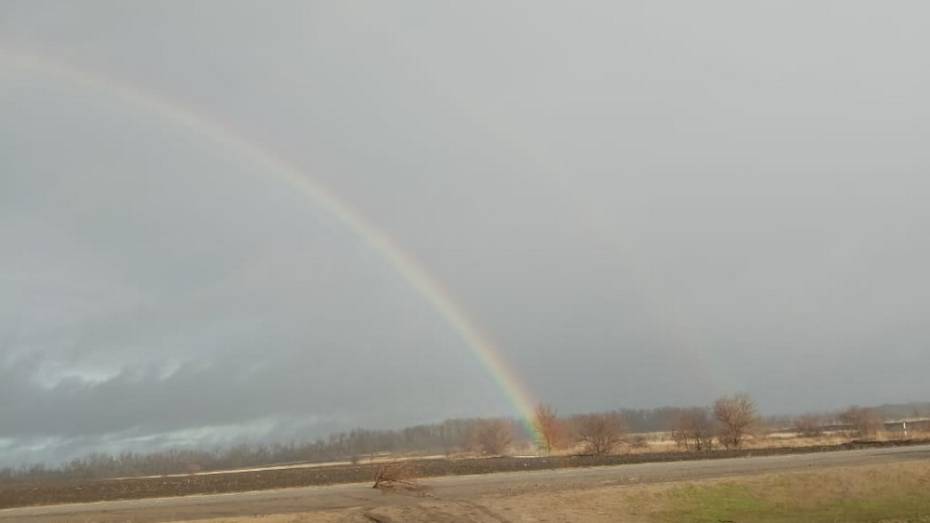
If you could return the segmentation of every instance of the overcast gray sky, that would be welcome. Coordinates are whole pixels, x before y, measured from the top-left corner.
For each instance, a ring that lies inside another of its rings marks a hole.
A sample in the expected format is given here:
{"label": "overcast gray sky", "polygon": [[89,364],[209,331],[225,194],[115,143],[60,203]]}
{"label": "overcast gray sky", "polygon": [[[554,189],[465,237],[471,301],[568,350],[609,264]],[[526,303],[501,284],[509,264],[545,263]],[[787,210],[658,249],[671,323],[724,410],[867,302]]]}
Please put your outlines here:
{"label": "overcast gray sky", "polygon": [[[355,426],[390,427],[457,416],[514,414],[506,398],[451,326],[347,226],[242,155],[100,85],[118,82],[187,109],[294,164],[377,224],[422,262],[496,342],[533,393],[564,411],[707,403],[721,392],[748,391],[766,412],[792,412],[846,405],[930,399],[927,369],[930,299],[930,205],[930,55],[925,2],[818,1],[730,2],[56,2],[0,0],[0,460],[59,459],[89,450],[315,435]],[[9,59],[28,55],[97,77],[95,86]]]}

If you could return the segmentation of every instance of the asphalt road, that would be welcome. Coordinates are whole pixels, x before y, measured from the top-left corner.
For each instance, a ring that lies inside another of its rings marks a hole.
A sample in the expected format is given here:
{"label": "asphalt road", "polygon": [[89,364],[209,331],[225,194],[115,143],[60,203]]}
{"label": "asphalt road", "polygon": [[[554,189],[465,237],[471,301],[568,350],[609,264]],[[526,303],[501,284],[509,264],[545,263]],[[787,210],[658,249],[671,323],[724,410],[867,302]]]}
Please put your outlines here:
{"label": "asphalt road", "polygon": [[[432,478],[422,481],[430,495],[440,499],[461,500],[487,494],[518,493],[541,489],[576,488],[703,479],[776,472],[813,470],[839,466],[877,464],[916,460],[930,460],[930,445],[829,452],[823,453],[624,465]],[[0,510],[0,521],[49,522],[149,522],[288,513],[413,503],[423,499],[411,494],[385,493],[372,489],[368,483],[272,490],[251,492],[30,507]]]}

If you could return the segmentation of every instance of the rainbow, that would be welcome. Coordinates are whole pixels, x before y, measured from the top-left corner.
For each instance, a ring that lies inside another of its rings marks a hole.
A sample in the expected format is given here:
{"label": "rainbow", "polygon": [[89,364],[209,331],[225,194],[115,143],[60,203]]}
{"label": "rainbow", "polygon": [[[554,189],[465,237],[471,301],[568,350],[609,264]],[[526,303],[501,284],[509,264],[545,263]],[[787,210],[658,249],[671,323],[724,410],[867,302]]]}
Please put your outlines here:
{"label": "rainbow", "polygon": [[242,155],[266,173],[304,195],[312,203],[337,219],[373,250],[423,298],[458,334],[495,381],[530,434],[536,436],[533,421],[535,401],[500,351],[479,328],[441,282],[432,276],[414,255],[403,250],[392,238],[363,215],[320,183],[306,175],[296,166],[266,148],[250,141],[215,120],[196,113],[190,108],[132,85],[38,56],[11,51],[0,47],[0,61],[18,69],[61,79],[88,89],[101,91],[138,110],[155,114],[174,125],[211,142],[219,147]]}

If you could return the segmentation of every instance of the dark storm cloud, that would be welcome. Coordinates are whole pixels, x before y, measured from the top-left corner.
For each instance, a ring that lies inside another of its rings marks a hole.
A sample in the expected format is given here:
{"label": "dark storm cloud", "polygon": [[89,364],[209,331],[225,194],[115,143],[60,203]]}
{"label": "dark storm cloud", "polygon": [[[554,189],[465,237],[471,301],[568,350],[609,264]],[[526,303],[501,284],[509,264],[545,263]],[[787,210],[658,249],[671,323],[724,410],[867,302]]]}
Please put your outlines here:
{"label": "dark storm cloud", "polygon": [[[748,390],[767,411],[792,411],[861,403],[926,399],[926,312],[930,306],[928,223],[928,84],[924,4],[816,1],[757,5],[735,2],[615,3],[322,4],[281,2],[261,11],[246,3],[155,4],[6,2],[0,10],[0,48],[48,57],[175,101],[289,160],[346,199],[423,261],[497,341],[531,390],[565,411],[707,402],[721,391]],[[0,442],[7,460],[60,459],[93,448],[144,448],[245,437],[308,436],[357,425],[391,426],[452,416],[510,413],[505,399],[451,327],[350,230],[243,155],[106,92],[0,62]]]}

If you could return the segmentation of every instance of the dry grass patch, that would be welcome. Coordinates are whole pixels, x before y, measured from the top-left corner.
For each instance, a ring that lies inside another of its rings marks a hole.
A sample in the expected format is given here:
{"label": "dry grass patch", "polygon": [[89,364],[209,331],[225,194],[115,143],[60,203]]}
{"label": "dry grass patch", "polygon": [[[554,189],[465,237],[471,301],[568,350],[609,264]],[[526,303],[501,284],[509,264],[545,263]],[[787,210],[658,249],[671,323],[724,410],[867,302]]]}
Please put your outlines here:
{"label": "dry grass patch", "polygon": [[930,464],[918,462],[876,466],[841,467],[820,472],[776,474],[738,480],[696,483],[670,489],[663,496],[658,508],[650,518],[655,521],[683,521],[708,522],[731,521],[792,522],[796,521],[819,522],[930,521]]}
{"label": "dry grass patch", "polygon": [[422,486],[417,481],[418,473],[415,462],[411,461],[397,461],[383,464],[377,468],[374,483],[371,488],[380,489],[399,489],[413,491],[417,491],[422,490]]}

